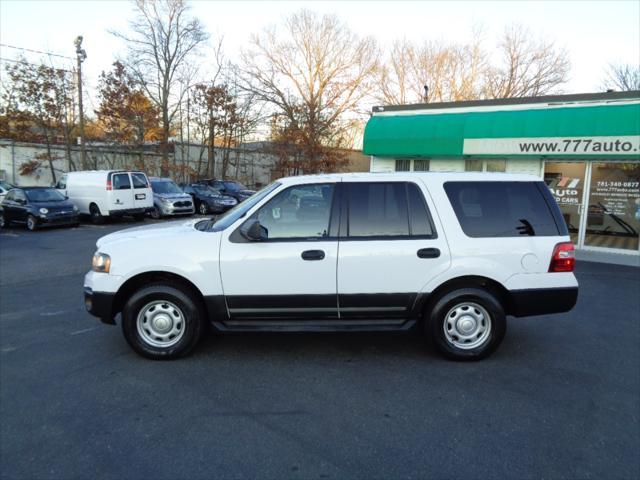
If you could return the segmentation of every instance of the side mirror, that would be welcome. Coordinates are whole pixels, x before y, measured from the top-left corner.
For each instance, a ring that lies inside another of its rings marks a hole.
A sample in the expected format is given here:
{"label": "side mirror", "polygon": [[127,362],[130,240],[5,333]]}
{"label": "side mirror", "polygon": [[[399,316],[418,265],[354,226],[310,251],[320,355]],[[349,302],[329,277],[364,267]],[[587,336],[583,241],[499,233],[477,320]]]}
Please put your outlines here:
{"label": "side mirror", "polygon": [[240,232],[244,237],[250,241],[262,241],[268,239],[268,230],[260,224],[258,220],[253,219],[248,221],[240,228]]}

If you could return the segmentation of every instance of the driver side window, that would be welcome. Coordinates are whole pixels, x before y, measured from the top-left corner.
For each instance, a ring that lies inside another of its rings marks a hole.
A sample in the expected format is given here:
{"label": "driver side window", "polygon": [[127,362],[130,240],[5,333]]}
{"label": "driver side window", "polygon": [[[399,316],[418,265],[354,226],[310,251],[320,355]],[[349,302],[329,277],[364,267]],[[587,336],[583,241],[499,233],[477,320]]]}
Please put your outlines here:
{"label": "driver side window", "polygon": [[257,219],[263,227],[267,228],[267,238],[270,240],[300,238],[322,238],[328,236],[331,208],[334,189],[334,184],[314,184],[295,186],[287,189],[277,195],[255,213],[253,217]]}

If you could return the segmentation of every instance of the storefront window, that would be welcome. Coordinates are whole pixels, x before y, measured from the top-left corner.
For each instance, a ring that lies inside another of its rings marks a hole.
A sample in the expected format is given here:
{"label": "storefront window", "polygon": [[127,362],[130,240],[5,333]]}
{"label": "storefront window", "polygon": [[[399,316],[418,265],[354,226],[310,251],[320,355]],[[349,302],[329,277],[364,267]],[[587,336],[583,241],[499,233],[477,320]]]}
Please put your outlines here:
{"label": "storefront window", "polygon": [[465,160],[465,171],[470,172],[470,171],[477,172],[482,172],[483,170],[483,161],[480,159],[469,159]]}
{"label": "storefront window", "polygon": [[581,205],[582,201],[586,166],[585,162],[546,162],[545,166],[544,179],[559,206],[573,242],[577,244],[580,224]]}
{"label": "storefront window", "polygon": [[492,160],[486,160],[486,172],[505,172],[506,170],[506,159],[496,159]]}
{"label": "storefront window", "polygon": [[589,246],[631,250],[637,250],[639,245],[640,217],[640,163],[597,163],[593,162],[592,168],[585,237],[585,245]]}
{"label": "storefront window", "polygon": [[417,159],[415,160],[414,161],[414,166],[413,170],[422,172],[429,171],[429,159]]}
{"label": "storefront window", "polygon": [[410,164],[411,160],[407,159],[396,159],[395,162],[395,171],[401,172],[410,171]]}

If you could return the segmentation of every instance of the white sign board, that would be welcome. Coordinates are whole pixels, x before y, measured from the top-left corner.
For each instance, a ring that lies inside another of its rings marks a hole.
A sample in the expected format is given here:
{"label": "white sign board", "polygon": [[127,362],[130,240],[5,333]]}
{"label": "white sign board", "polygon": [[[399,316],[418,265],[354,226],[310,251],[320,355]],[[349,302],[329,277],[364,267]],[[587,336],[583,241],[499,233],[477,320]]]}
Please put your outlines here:
{"label": "white sign board", "polygon": [[562,155],[597,155],[601,156],[618,155],[640,156],[640,136],[593,136],[591,137],[525,137],[519,138],[465,139],[463,146],[463,155],[489,155],[493,154],[508,155],[543,155],[547,156]]}

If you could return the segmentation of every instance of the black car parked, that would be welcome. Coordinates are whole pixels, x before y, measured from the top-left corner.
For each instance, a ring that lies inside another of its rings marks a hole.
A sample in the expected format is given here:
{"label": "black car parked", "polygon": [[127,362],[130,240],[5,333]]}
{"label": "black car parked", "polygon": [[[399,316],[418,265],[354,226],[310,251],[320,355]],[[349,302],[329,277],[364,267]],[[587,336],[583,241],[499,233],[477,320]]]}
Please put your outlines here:
{"label": "black car parked", "polygon": [[249,189],[240,183],[235,181],[214,179],[206,179],[199,182],[208,185],[215,189],[220,191],[222,194],[234,197],[239,203],[245,200],[257,192]]}
{"label": "black car parked", "polygon": [[189,184],[181,186],[184,192],[192,196],[194,203],[197,212],[203,215],[210,213],[222,213],[235,206],[238,202],[234,197],[222,194],[217,190],[204,184]]}
{"label": "black car parked", "polygon": [[79,226],[79,215],[77,207],[63,195],[53,188],[45,187],[21,187],[11,189],[0,205],[0,227],[8,226],[12,223],[26,224],[27,228],[32,231],[36,230],[42,226],[68,225]]}

